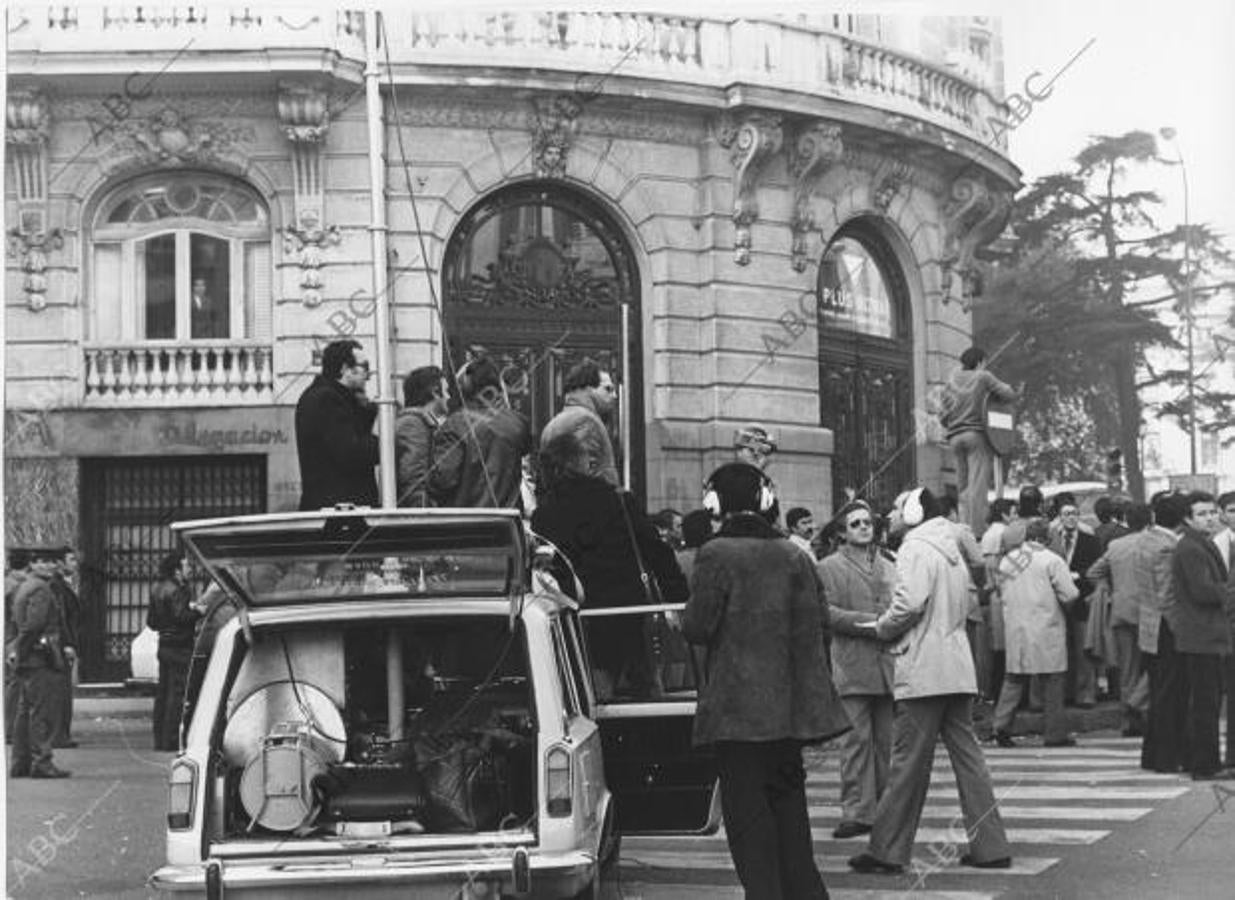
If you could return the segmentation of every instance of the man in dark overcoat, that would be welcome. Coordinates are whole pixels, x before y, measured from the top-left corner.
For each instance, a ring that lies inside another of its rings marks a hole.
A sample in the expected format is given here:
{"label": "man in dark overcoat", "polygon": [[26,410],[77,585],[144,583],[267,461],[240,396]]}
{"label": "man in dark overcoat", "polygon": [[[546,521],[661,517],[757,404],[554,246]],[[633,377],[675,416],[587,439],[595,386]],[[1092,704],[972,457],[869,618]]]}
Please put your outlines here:
{"label": "man in dark overcoat", "polygon": [[1176,588],[1176,646],[1187,674],[1187,686],[1183,699],[1187,724],[1184,766],[1195,781],[1235,777],[1234,771],[1222,769],[1219,745],[1220,698],[1222,677],[1222,657],[1232,652],[1231,639],[1226,620],[1227,568],[1212,538],[1220,526],[1215,498],[1210,493],[1195,491],[1186,496],[1185,528],[1172,556],[1172,573]]}
{"label": "man in dark overcoat", "polygon": [[314,510],[342,503],[370,506],[378,505],[379,497],[375,471],[379,455],[379,441],[372,431],[377,412],[376,406],[365,396],[365,387],[370,374],[370,365],[358,341],[340,340],[328,344],[322,351],[322,371],[299,398],[295,413],[295,428],[302,487],[300,510]]}
{"label": "man in dark overcoat", "polygon": [[686,640],[706,647],[706,681],[700,689],[693,737],[695,745],[715,745],[726,836],[738,876],[749,898],[788,898],[816,900],[829,896],[814,860],[801,747],[845,732],[850,727],[828,670],[824,646],[828,610],[813,561],[781,535],[767,517],[776,504],[764,475],[747,463],[729,463],[712,473],[705,505],[723,520],[718,534],[698,550],[691,581],[691,595],[681,621]]}
{"label": "man in dark overcoat", "polygon": [[66,642],[66,627],[62,609],[50,583],[59,563],[60,551],[49,547],[30,550],[30,573],[17,590],[12,604],[16,638],[8,651],[17,672],[20,692],[18,710],[14,730],[10,777],[55,778],[69,777],[70,773],[57,767],[53,760],[53,739],[61,697],[61,683],[66,666],[70,666],[76,654],[74,648]]}

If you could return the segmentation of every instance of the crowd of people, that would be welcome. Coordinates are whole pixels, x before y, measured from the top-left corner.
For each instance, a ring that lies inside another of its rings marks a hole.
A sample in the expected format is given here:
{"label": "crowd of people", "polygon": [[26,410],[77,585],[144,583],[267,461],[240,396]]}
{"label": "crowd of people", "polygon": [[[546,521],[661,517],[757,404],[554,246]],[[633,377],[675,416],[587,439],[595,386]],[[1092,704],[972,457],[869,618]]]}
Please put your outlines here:
{"label": "crowd of people", "polygon": [[[1057,494],[1049,508],[1038,486],[1022,487],[1017,501],[995,500],[977,528],[972,517],[986,505],[969,478],[959,500],[921,487],[902,493],[886,514],[854,495],[825,523],[801,506],[782,514],[767,464],[777,444],[766,428],[751,424],[735,434],[733,459],[710,474],[694,511],[665,509],[650,517],[620,482],[620,452],[612,435],[618,393],[611,374],[586,358],[566,372],[561,409],[537,436],[508,401],[498,365],[481,355],[455,373],[455,410],[444,371],[429,365],[409,372],[396,425],[397,496],[400,506],[518,508],[534,533],[557,550],[550,571],[560,588],[589,607],[685,605],[683,613],[656,619],[677,637],[649,633],[646,616],[612,617],[590,643],[598,696],[654,697],[686,679],[672,667],[697,669],[696,743],[715,749],[729,849],[748,896],[818,898],[828,894],[813,860],[802,748],[834,737],[841,740],[841,839],[869,836],[869,847],[848,861],[860,873],[895,873],[907,866],[925,800],[936,741],[943,740],[954,770],[969,846],[960,863],[985,869],[1011,866],[1011,855],[979,741],[1015,746],[1014,721],[1023,705],[1044,710],[1044,747],[1070,747],[1065,706],[1092,707],[1102,691],[1122,704],[1125,736],[1143,736],[1143,767],[1204,780],[1235,777],[1235,738],[1228,727],[1224,766],[1219,740],[1220,701],[1225,689],[1228,723],[1235,717],[1235,494],[1160,493],[1147,505],[1104,496],[1087,523],[1074,495]],[[5,612],[12,625],[5,693],[17,692],[12,775],[61,777],[50,756],[77,636],[69,563],[61,551],[36,550],[11,564]],[[343,340],[324,348],[321,372],[296,405],[296,433],[305,509],[377,503],[375,409],[364,390],[371,370],[359,342]],[[196,634],[216,628],[219,601],[194,600],[182,556],[164,559],[148,622],[160,635],[160,689],[154,724],[155,746],[174,750]],[[990,463],[973,441],[977,399],[945,409],[955,450],[980,472]],[[1016,394],[984,371],[982,355],[970,354],[958,389]],[[994,705],[981,733],[975,725],[975,697]]]}

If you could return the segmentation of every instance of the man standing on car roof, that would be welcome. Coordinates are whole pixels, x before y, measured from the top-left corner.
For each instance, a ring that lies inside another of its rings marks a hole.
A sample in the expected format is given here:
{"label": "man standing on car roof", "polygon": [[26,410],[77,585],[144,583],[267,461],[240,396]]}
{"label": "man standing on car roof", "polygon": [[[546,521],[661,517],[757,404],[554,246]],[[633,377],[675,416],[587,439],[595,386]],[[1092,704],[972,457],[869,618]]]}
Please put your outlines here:
{"label": "man standing on car roof", "polygon": [[768,520],[776,501],[761,471],[746,463],[731,463],[718,468],[707,481],[704,505],[723,520],[718,534],[698,550],[691,582],[691,594],[681,621],[686,639],[707,648],[706,681],[700,689],[694,728],[694,744],[715,746],[726,836],[738,876],[749,900],[768,898],[820,899],[829,896],[815,862],[806,799],[802,747],[848,731],[849,725],[828,671],[824,648],[827,609],[813,561],[781,535]]}

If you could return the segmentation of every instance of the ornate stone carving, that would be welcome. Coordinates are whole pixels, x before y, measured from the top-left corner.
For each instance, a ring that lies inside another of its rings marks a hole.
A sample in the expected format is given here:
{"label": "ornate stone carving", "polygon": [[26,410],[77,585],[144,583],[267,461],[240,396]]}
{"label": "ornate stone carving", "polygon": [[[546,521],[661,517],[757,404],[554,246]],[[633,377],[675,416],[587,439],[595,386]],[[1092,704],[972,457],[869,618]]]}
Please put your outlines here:
{"label": "ornate stone carving", "polygon": [[573,95],[559,94],[550,99],[537,98],[532,101],[531,129],[532,133],[532,161],[537,175],[541,177],[564,177],[567,155],[578,133],[579,127],[578,117],[582,111],[582,105]]}
{"label": "ornate stone carving", "polygon": [[[649,112],[641,108],[636,113],[607,107],[600,100],[587,106],[587,116],[577,118],[577,135],[584,134],[696,146],[706,138],[707,130],[700,119]],[[445,101],[428,97],[412,107],[401,109],[400,120],[406,126],[485,130],[526,130],[528,126],[528,111],[523,107],[503,106],[458,100]]]}
{"label": "ornate stone carving", "polygon": [[751,111],[736,120],[728,114],[722,115],[716,125],[715,134],[719,144],[730,150],[730,159],[735,169],[734,180],[734,209],[732,217],[735,225],[735,239],[734,260],[739,265],[750,264],[751,226],[758,215],[757,189],[759,177],[768,160],[782,148],[783,134],[780,117]]}
{"label": "ornate stone carving", "polygon": [[209,164],[234,144],[253,141],[255,137],[252,127],[228,125],[221,122],[192,119],[170,106],[165,106],[150,117],[127,120],[119,125],[116,132],[117,143],[139,158],[142,163],[171,167],[175,166]]}
{"label": "ornate stone carving", "polygon": [[[942,275],[941,282],[943,302],[959,301],[965,311],[969,309],[972,298],[978,294],[977,271],[974,261],[977,249],[997,238],[1006,224],[1011,210],[1011,195],[1008,191],[995,190],[982,178],[963,176],[952,182],[949,199],[944,208],[945,228],[943,252],[940,262]],[[954,276],[961,278],[961,297],[955,298],[952,292]]]}
{"label": "ornate stone carving", "polygon": [[14,168],[14,178],[19,205],[23,207],[32,204],[42,207],[46,194],[46,158],[49,135],[50,114],[46,95],[36,88],[10,91],[7,98],[5,141],[9,146]]}
{"label": "ornate stone carving", "polygon": [[807,235],[818,227],[810,205],[814,187],[827,171],[844,157],[841,125],[832,123],[818,122],[800,129],[789,154],[789,170],[795,180],[793,212],[791,221],[792,241],[792,267],[799,272],[806,270],[808,253]]}
{"label": "ornate stone carving", "polygon": [[20,257],[20,268],[24,272],[23,285],[27,304],[32,311],[39,312],[46,307],[47,278],[45,273],[48,266],[47,253],[62,248],[64,243],[62,232],[58,228],[47,231],[17,227],[9,231],[10,252]]}
{"label": "ornate stone carving", "polygon": [[279,119],[283,131],[288,140],[294,143],[302,142],[317,143],[323,141],[329,128],[327,92],[317,85],[280,82],[277,103]]}
{"label": "ornate stone carving", "polygon": [[320,272],[326,246],[337,246],[342,240],[338,226],[324,226],[319,212],[315,209],[306,209],[299,214],[298,225],[284,228],[284,249],[287,254],[295,254],[301,275],[299,285],[302,290],[302,302],[309,308],[318,306],[322,299],[321,290],[323,283]]}
{"label": "ornate stone carving", "polygon": [[911,180],[912,170],[907,164],[901,161],[896,161],[886,170],[872,191],[872,204],[881,213],[886,215],[893,199],[903,186]]}

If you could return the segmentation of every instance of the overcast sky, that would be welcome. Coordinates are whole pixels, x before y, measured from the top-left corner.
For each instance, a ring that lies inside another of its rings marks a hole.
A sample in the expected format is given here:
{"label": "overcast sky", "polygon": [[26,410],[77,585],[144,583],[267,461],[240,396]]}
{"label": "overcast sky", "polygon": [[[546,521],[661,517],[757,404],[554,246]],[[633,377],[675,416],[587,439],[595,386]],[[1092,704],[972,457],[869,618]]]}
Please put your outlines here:
{"label": "overcast sky", "polygon": [[[1056,82],[1055,89],[1010,136],[1012,158],[1025,172],[1025,181],[1066,167],[1091,134],[1120,134],[1137,128],[1155,132],[1162,126],[1174,126],[1186,165],[1190,190],[1190,219],[1219,227],[1235,247],[1235,55],[1230,48],[1235,35],[1235,4],[1225,0],[1173,0],[1169,4],[1127,0],[1118,3],[1101,0],[1014,0],[992,9],[1001,16],[1006,55],[1005,76],[1007,92],[1020,91],[1025,77],[1036,69],[1050,76],[1091,39],[1095,41]],[[1182,187],[1178,168],[1157,175],[1149,186],[1158,188],[1167,202],[1160,223],[1165,227],[1183,221]],[[1160,142],[1160,151],[1174,158],[1176,149]]]}

